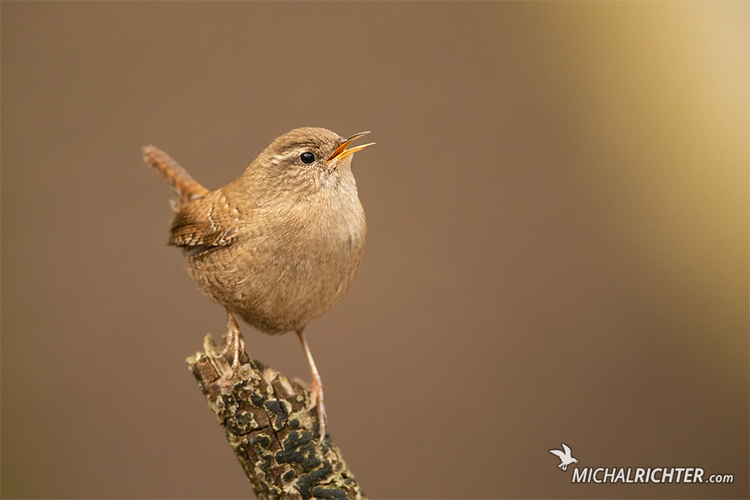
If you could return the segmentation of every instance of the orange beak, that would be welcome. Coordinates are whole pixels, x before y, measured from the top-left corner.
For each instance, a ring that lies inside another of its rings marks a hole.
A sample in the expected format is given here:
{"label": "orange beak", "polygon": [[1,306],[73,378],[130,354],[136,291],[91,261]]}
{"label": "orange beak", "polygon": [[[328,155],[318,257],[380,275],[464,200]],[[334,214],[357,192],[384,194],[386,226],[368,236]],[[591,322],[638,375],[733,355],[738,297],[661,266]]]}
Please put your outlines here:
{"label": "orange beak", "polygon": [[335,159],[340,161],[349,156],[365,148],[375,144],[374,142],[358,146],[348,149],[346,149],[348,145],[357,139],[371,132],[365,131],[354,135],[345,140],[340,146],[336,148],[327,161],[330,161]]}

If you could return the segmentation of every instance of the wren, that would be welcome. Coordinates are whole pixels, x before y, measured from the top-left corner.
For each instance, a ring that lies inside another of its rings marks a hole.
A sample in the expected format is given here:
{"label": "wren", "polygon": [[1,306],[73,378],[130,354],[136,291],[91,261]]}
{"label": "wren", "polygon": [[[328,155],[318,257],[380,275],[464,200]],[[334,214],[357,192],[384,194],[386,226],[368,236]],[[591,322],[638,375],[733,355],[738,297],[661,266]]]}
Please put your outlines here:
{"label": "wren", "polygon": [[369,132],[364,132],[345,138],[324,128],[298,128],[278,137],[255,159],[238,179],[212,192],[197,183],[172,157],[152,146],[144,147],[145,160],[164,176],[176,191],[175,213],[171,223],[169,244],[182,249],[191,276],[205,293],[225,307],[228,315],[227,338],[222,355],[232,352],[234,373],[238,368],[244,342],[235,318],[235,314],[260,331],[271,334],[295,331],[304,349],[312,376],[311,390],[317,409],[321,441],[325,437],[326,419],[322,383],[304,334],[305,326],[328,311],[343,298],[352,285],[362,262],[365,247],[366,221],[351,167],[352,155],[374,143],[349,148],[350,143]]}

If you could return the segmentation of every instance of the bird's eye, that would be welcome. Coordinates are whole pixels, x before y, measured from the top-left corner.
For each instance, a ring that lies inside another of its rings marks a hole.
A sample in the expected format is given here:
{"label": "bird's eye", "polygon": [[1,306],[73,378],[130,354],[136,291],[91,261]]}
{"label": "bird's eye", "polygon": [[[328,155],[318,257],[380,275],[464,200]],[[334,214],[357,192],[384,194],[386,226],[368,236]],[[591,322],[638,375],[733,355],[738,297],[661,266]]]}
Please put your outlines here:
{"label": "bird's eye", "polygon": [[313,153],[309,152],[303,152],[299,157],[302,162],[306,164],[310,164],[314,162],[315,160],[315,156]]}

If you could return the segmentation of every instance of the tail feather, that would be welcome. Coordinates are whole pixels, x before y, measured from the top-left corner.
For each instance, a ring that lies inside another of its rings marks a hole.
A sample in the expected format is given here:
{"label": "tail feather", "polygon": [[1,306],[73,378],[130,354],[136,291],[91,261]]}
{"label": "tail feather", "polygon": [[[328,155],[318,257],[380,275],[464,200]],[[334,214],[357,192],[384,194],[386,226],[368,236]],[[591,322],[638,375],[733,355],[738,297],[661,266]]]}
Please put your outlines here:
{"label": "tail feather", "polygon": [[143,148],[144,156],[144,160],[160,172],[175,190],[179,196],[182,202],[188,201],[202,197],[210,191],[201,185],[191,177],[189,173],[167,154],[154,146],[149,145]]}

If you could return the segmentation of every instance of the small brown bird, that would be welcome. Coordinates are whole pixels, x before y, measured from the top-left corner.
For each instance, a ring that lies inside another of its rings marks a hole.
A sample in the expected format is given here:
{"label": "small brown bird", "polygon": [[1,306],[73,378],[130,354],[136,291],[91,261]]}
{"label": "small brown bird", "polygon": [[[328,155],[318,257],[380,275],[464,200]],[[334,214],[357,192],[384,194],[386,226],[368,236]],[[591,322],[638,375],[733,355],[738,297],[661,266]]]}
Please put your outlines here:
{"label": "small brown bird", "polygon": [[212,192],[199,184],[167,154],[152,146],[144,147],[145,160],[160,172],[175,189],[177,196],[168,244],[182,248],[190,273],[202,290],[225,307],[228,314],[227,339],[222,355],[233,352],[233,368],[237,370],[244,345],[234,314],[261,331],[272,335],[295,330],[303,346],[312,374],[311,388],[316,400],[321,440],[325,437],[326,419],[322,384],[304,334],[304,326],[329,310],[344,297],[355,279],[364,255],[366,223],[351,167],[352,154],[375,143],[346,148],[367,131],[345,138],[323,128],[298,128],[278,137],[250,165],[238,179]]}

